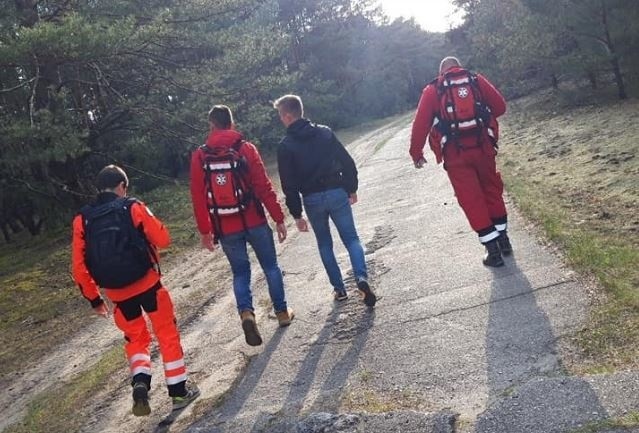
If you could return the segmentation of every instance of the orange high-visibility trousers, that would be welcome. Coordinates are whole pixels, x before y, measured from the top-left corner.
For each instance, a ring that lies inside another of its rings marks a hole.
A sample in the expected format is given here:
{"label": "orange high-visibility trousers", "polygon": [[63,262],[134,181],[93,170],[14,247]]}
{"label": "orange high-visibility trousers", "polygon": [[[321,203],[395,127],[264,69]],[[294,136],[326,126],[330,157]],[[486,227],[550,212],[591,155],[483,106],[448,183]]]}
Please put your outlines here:
{"label": "orange high-visibility trousers", "polygon": [[116,303],[114,311],[114,317],[116,325],[123,332],[126,341],[125,349],[133,382],[143,381],[150,387],[151,375],[151,365],[150,350],[151,336],[143,312],[148,316],[158,343],[164,367],[165,378],[170,397],[184,395],[187,376],[183,352],[176,323],[173,304],[169,292],[159,283],[148,291],[121,302]]}

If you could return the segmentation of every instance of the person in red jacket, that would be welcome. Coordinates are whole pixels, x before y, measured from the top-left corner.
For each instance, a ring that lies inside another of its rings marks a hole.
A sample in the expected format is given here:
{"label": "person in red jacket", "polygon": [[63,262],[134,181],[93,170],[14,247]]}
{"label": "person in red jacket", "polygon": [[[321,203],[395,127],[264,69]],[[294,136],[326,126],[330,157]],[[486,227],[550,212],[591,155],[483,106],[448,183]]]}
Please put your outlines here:
{"label": "person in red jacket", "polygon": [[425,87],[420,99],[412,128],[410,155],[416,168],[422,168],[426,162],[423,152],[427,136],[431,148],[435,155],[437,163],[443,162],[459,203],[472,227],[477,233],[487,252],[482,262],[487,266],[496,267],[504,265],[502,255],[512,254],[512,248],[507,233],[507,212],[503,198],[503,184],[495,162],[498,127],[497,118],[506,112],[506,103],[499,91],[483,76],[464,70],[456,57],[446,57],[441,62],[439,76]]}
{"label": "person in red jacket", "polygon": [[[123,332],[126,341],[125,348],[132,379],[133,395],[133,414],[137,416],[149,415],[150,411],[148,393],[151,383],[150,333],[142,313],[146,313],[152,324],[164,365],[165,379],[174,410],[184,408],[199,396],[199,390],[195,387],[186,387],[187,376],[183,353],[170,294],[161,283],[156,248],[165,248],[171,243],[168,230],[141,201],[126,197],[129,182],[126,173],[119,167],[110,164],[99,172],[95,183],[99,192],[96,202],[83,208],[73,221],[72,244],[72,274],[82,293],[99,316],[108,317],[111,311],[99,292],[97,278],[106,296],[113,304],[113,314],[116,326]],[[137,250],[134,241],[137,235],[145,247]],[[112,233],[124,233],[123,237],[113,237]]]}
{"label": "person in red jacket", "polygon": [[273,233],[267,222],[264,211],[264,206],[275,222],[280,244],[286,239],[287,233],[282,209],[257,149],[254,145],[243,138],[242,134],[235,130],[232,113],[228,106],[216,105],[210,111],[208,116],[210,132],[205,144],[193,152],[191,163],[191,194],[195,218],[203,247],[211,251],[216,250],[216,243],[220,244],[230,264],[233,275],[233,287],[246,343],[255,347],[263,343],[256,324],[251,289],[251,272],[246,243],[251,245],[264,272],[274,310],[280,326],[289,326],[294,316],[292,309],[288,308],[285,296],[282,272],[277,262]]}

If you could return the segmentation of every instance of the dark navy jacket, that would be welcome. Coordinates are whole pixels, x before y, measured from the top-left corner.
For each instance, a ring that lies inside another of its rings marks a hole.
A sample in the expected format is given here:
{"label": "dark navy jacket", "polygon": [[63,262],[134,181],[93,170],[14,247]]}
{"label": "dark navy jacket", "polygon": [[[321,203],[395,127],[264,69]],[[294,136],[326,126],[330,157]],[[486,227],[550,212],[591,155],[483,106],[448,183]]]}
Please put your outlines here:
{"label": "dark navy jacket", "polygon": [[329,127],[315,124],[302,117],[287,127],[286,135],[280,143],[278,150],[278,168],[283,191],[286,197],[286,204],[292,216],[297,219],[302,216],[302,204],[300,196],[341,187],[349,194],[356,193],[358,186],[357,169],[353,159]]}

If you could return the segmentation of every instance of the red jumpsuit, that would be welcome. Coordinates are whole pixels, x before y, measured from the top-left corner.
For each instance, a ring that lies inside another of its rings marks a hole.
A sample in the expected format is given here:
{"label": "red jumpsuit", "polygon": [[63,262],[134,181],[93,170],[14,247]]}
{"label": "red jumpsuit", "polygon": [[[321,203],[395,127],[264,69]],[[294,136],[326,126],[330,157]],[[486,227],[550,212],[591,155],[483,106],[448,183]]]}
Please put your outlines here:
{"label": "red jumpsuit", "polygon": [[[492,141],[498,139],[498,126],[496,118],[504,114],[506,110],[505,100],[498,90],[483,76],[477,73],[478,85],[483,101],[490,109],[493,118],[487,128],[483,128],[479,137],[474,134],[460,137],[456,143],[441,144],[442,134],[433,125],[439,117],[440,102],[437,90],[437,82],[433,82],[426,86],[420,99],[412,128],[410,154],[414,162],[424,158],[423,149],[428,136],[431,149],[435,154],[437,163],[443,162],[457,198],[473,230],[478,233],[480,242],[487,243],[497,238],[501,232],[507,229],[507,213],[503,198],[503,184],[495,162],[496,151]],[[458,72],[462,68],[452,68],[446,72]]]}
{"label": "red jumpsuit", "polygon": [[[160,273],[154,269],[150,269],[144,277],[126,287],[114,289],[103,288],[106,296],[114,303],[114,318],[116,326],[123,332],[126,341],[125,349],[133,382],[145,382],[150,388],[151,374],[151,361],[149,347],[152,339],[142,312],[146,312],[155,333],[164,365],[165,378],[170,396],[181,396],[186,393],[185,384],[187,377],[182,348],[170,294],[160,281]],[[72,269],[73,277],[80,289],[82,294],[94,308],[103,303],[97,284],[91,276],[85,262],[85,245],[84,226],[81,215],[77,215],[73,221],[72,252]],[[140,227],[150,244],[156,248],[166,248],[170,243],[170,237],[167,229],[142,202],[137,202],[130,207],[131,217],[135,227]],[[116,194],[107,192],[98,195],[98,204],[117,199]]]}

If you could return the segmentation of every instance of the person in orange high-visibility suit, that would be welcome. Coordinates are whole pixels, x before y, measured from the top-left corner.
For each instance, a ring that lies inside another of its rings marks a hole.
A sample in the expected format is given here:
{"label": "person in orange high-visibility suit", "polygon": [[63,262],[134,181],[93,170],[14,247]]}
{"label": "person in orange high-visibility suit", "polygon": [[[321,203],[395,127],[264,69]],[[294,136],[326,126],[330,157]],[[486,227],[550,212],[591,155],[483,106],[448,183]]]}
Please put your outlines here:
{"label": "person in orange high-visibility suit", "polygon": [[[410,154],[416,168],[422,168],[426,162],[423,152],[427,136],[437,163],[443,162],[458,201],[471,226],[477,232],[480,242],[486,247],[486,255],[483,260],[484,265],[492,267],[504,266],[502,255],[511,255],[512,249],[507,233],[507,212],[503,198],[503,185],[501,177],[496,168],[496,146],[499,132],[497,118],[506,112],[506,103],[500,92],[483,76],[463,69],[458,59],[446,56],[440,64],[440,75],[425,87],[419,102],[412,128]],[[463,109],[467,104],[469,111],[464,113]]]}
{"label": "person in orange high-visibility suit", "polygon": [[90,303],[96,314],[106,317],[110,315],[109,307],[103,300],[92,272],[87,249],[91,240],[87,238],[87,225],[91,220],[89,216],[91,210],[111,205],[118,206],[116,199],[129,206],[123,212],[129,214],[134,228],[138,230],[146,240],[149,248],[148,253],[153,259],[145,274],[140,278],[120,288],[103,287],[105,295],[114,304],[113,313],[116,326],[124,333],[126,354],[132,379],[133,395],[133,413],[137,416],[149,415],[150,411],[148,393],[151,383],[151,360],[149,348],[152,339],[142,312],[148,316],[158,341],[169,395],[173,399],[173,410],[185,407],[200,395],[196,386],[186,387],[187,375],[183,353],[170,294],[161,283],[156,248],[166,248],[170,243],[169,232],[159,219],[154,216],[144,203],[133,199],[125,199],[129,181],[125,172],[117,166],[109,165],[100,171],[95,182],[99,192],[95,202],[74,218],[72,241],[72,274],[82,294]]}

